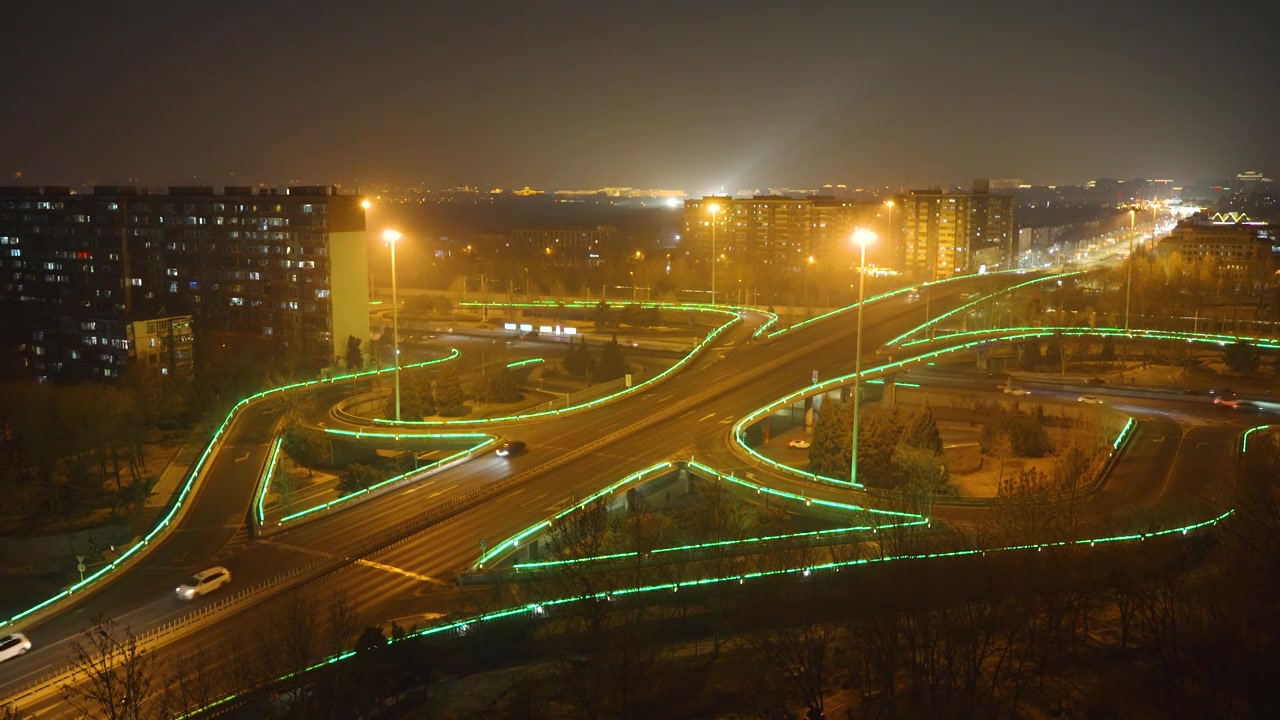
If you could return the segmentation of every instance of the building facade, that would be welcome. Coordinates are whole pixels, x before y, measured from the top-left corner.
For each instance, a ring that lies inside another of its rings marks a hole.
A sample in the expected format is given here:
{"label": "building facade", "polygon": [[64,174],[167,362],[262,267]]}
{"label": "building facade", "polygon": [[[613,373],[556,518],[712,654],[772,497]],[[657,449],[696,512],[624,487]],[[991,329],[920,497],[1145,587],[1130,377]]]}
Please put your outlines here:
{"label": "building facade", "polygon": [[1239,279],[1253,277],[1260,279],[1274,273],[1280,253],[1280,233],[1274,227],[1259,223],[1231,222],[1199,216],[1181,221],[1157,246],[1157,252],[1160,257],[1191,263],[1205,263],[1214,275]]}
{"label": "building facade", "polygon": [[985,181],[976,181],[970,194],[944,192],[938,188],[914,191],[896,196],[894,201],[899,210],[902,222],[897,250],[899,269],[913,280],[930,281],[1008,265],[1017,253],[1013,195],[991,194]]}
{"label": "building facade", "polygon": [[[368,338],[368,282],[364,212],[356,195],[340,195],[333,187],[292,187],[284,191],[229,186],[219,195],[210,187],[172,187],[163,195],[132,187],[98,187],[89,195],[55,187],[0,188],[0,308],[19,321],[19,338],[34,342],[37,333],[51,333],[67,324],[103,323],[102,327],[166,322],[165,318],[191,316],[189,331],[222,333],[267,340],[311,370],[320,370],[344,354],[348,336]],[[30,366],[41,374],[55,372],[47,358]],[[129,342],[129,330],[96,336]]]}
{"label": "building facade", "polygon": [[545,266],[556,267],[595,267],[601,264],[603,256],[619,248],[620,235],[617,228],[606,225],[533,225],[514,228],[510,235],[510,253],[517,257],[537,259]]}
{"label": "building facade", "polygon": [[[712,222],[715,224],[715,254],[730,262],[742,261],[758,266],[775,266],[784,270],[797,268],[808,262],[851,262],[854,256],[851,236],[856,228],[865,227],[882,234],[890,229],[889,208],[883,204],[821,195],[803,198],[764,195],[748,198],[725,196],[709,196],[685,201],[683,245],[699,257],[710,257],[712,250]],[[869,249],[868,264],[889,267],[888,256],[881,257],[883,244]],[[717,213],[710,212],[712,204],[718,207]]]}

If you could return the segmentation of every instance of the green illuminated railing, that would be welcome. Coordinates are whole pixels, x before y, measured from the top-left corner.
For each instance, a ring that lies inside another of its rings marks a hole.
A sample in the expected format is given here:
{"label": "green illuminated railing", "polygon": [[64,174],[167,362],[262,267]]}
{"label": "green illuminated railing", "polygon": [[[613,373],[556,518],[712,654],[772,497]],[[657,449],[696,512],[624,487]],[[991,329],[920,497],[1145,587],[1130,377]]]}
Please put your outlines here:
{"label": "green illuminated railing", "polygon": [[[298,382],[258,392],[241,400],[233,406],[215,432],[199,458],[189,471],[168,511],[140,541],[127,549],[116,559],[93,573],[47,599],[1,622],[0,627],[10,625],[33,615],[90,587],[116,570],[161,536],[184,508],[187,499],[222,438],[238,413],[254,401],[276,394],[293,390],[378,375],[395,371],[393,366],[315,380]],[[428,366],[445,362],[457,358],[460,354],[458,350],[452,349],[447,357],[400,366],[402,369]]]}
{"label": "green illuminated railing", "polygon": [[[647,306],[678,310],[693,310],[716,313],[730,316],[727,320],[711,332],[686,355],[673,365],[655,376],[633,386],[605,396],[564,408],[489,418],[446,420],[396,421],[383,418],[374,419],[375,424],[417,427],[454,427],[519,422],[548,417],[555,417],[608,403],[627,394],[638,392],[662,381],[688,364],[731,326],[741,320],[738,313],[733,309],[722,306],[696,305],[668,303],[646,303]],[[483,303],[490,306],[515,307],[542,307],[560,305],[549,301],[518,303]],[[594,307],[594,304],[583,302],[564,303],[564,307]],[[480,303],[468,303],[468,305],[480,305]]]}
{"label": "green illuminated railing", "polygon": [[[1092,547],[1103,544],[1138,542],[1165,537],[1186,536],[1193,532],[1213,527],[1233,514],[1234,510],[1227,511],[1201,522],[1155,531],[1082,539],[1006,546],[994,548],[894,555],[815,564],[772,570],[733,574],[589,593],[522,605],[502,610],[489,612],[422,629],[392,642],[444,635],[465,635],[476,625],[519,616],[534,618],[544,617],[549,609],[576,603],[606,601],[661,592],[677,592],[681,589],[735,584],[744,585],[748,581],[790,576],[801,578],[817,573],[903,561],[917,561],[950,558],[982,558],[989,554],[1073,547]],[[279,676],[270,682],[278,683],[356,656],[358,651],[347,651],[330,657],[300,671]],[[238,699],[241,695],[233,695],[215,701],[181,717],[193,717]]]}
{"label": "green illuminated railing", "polygon": [[1280,428],[1280,426],[1268,424],[1254,427],[1247,430],[1243,433],[1241,450],[1243,453],[1247,453],[1249,449],[1249,440],[1250,436],[1257,432],[1268,431],[1273,429]]}
{"label": "green illuminated railing", "polygon": [[[376,492],[381,489],[417,475],[440,470],[494,444],[497,439],[491,436],[480,435],[486,439],[471,446],[412,470],[401,473],[365,488],[326,502],[281,517],[276,525],[281,525],[316,513],[329,510]],[[257,503],[259,508],[259,524],[263,524],[262,505],[267,492],[267,485],[263,484]],[[454,439],[459,436],[436,436]],[[413,439],[421,439],[422,436],[413,436]],[[346,431],[336,431],[336,435]]]}
{"label": "green illuminated railing", "polygon": [[271,482],[274,477],[278,459],[283,440],[283,436],[276,439],[273,445],[271,455],[262,479],[259,485],[260,489],[255,503],[258,523],[261,527],[264,521],[264,501],[269,492]]}
{"label": "green illuminated railing", "polygon": [[496,545],[484,553],[474,565],[477,570],[483,569],[485,564],[508,551],[518,548],[521,541],[542,530],[551,527],[554,522],[585,507],[599,498],[606,496],[621,488],[649,477],[658,472],[671,468],[673,464],[667,460],[631,474],[603,489],[589,496],[580,502],[557,513],[552,517],[534,524]]}
{"label": "green illuminated railing", "polygon": [[[939,287],[949,283],[981,277],[976,275],[960,275],[940,280],[909,286],[878,294],[870,298],[865,299],[865,303],[869,303],[927,288]],[[859,302],[804,320],[787,327],[769,333],[767,337],[771,339],[790,331],[831,317],[857,309]],[[1011,274],[1026,274],[1035,270],[1023,269],[1009,269],[984,274],[983,276],[993,276]]]}
{"label": "green illuminated railing", "polygon": [[[863,531],[873,531],[902,526],[928,525],[928,520],[917,514],[889,511],[808,497],[764,486],[730,475],[724,475],[704,464],[691,460],[685,465],[700,472],[712,475],[718,480],[735,484],[756,492],[807,506],[817,506],[853,513],[864,513],[870,516],[886,516],[892,518],[909,518],[910,522],[897,521],[880,524],[707,542],[653,549],[649,553],[654,555],[687,552],[716,547],[744,546],[793,539],[821,538]],[[553,526],[554,522],[586,506],[598,498],[618,491],[629,485],[644,482],[656,472],[672,468],[672,463],[666,462],[655,465],[628,476],[572,507],[562,511],[552,517],[534,524],[494,547],[477,562],[476,569],[481,569],[508,550],[513,550],[530,537]],[[516,570],[537,569],[638,556],[635,551],[564,560],[514,564]]]}
{"label": "green illuminated railing", "polygon": [[1075,271],[1064,273],[1044,276],[1013,285],[984,295],[949,311],[943,313],[921,325],[906,332],[888,341],[884,346],[892,348],[908,337],[940,323],[947,319],[1000,295],[1011,293],[1022,288],[1041,283],[1083,274],[1090,271]]}
{"label": "green illuminated railing", "polygon": [[[1252,344],[1265,349],[1280,349],[1280,341],[1270,338],[1203,333],[1191,333],[1179,331],[1131,329],[1127,331],[1122,328],[1094,328],[1067,326],[1028,327],[976,330],[944,334],[933,338],[908,341],[901,345],[903,349],[928,344],[945,343],[967,338],[983,338],[1001,340],[1050,336],[1059,334],[1073,336],[1094,336],[1135,339],[1174,340],[1212,344],[1223,346],[1240,342]],[[1007,337],[1011,333],[1024,333],[1015,337]]]}

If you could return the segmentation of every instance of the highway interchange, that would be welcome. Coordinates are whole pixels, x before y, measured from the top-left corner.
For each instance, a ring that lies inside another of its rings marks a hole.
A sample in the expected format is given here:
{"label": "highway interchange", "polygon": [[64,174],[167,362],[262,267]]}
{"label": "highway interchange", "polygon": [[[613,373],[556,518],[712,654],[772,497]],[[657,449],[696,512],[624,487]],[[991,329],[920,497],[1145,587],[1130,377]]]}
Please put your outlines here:
{"label": "highway interchange", "polygon": [[[851,372],[853,336],[851,313],[797,328],[766,342],[751,336],[765,316],[746,312],[711,348],[665,382],[615,402],[558,418],[500,426],[500,434],[528,442],[530,453],[506,460],[488,454],[366,502],[258,540],[250,540],[244,523],[278,418],[271,402],[250,404],[235,421],[183,520],[147,558],[100,589],[25,631],[37,647],[19,662],[0,664],[0,696],[6,696],[67,665],[68,643],[96,617],[111,617],[139,632],[169,623],[193,610],[172,598],[172,588],[193,571],[219,563],[233,569],[236,588],[268,583],[293,568],[325,566],[325,573],[301,586],[300,593],[321,602],[341,591],[352,604],[362,626],[399,620],[406,625],[473,607],[452,581],[480,555],[482,541],[492,545],[624,475],[661,460],[694,458],[722,471],[752,471],[728,445],[731,423],[777,398],[811,385],[814,370],[824,379]],[[1134,394],[1118,389],[1100,392],[1107,403],[1140,419],[1137,431],[1107,484],[1087,502],[1099,516],[1128,517],[1138,507],[1154,518],[1182,514],[1191,520],[1211,489],[1208,482],[1234,457],[1240,432],[1252,423],[1197,398]],[[153,649],[162,660],[271,652],[262,631],[292,598],[280,595],[186,627],[180,638]],[[924,322],[925,307],[901,295],[868,304],[865,313],[866,347],[873,348]],[[466,511],[417,530],[392,543],[385,532],[470,491],[522,473],[528,478]],[[326,410],[352,390],[336,383],[311,391],[328,427],[342,426]],[[934,313],[959,305],[968,282],[955,282],[933,290]],[[48,719],[68,716],[55,693],[34,700],[26,709]],[[792,485],[812,497],[849,498],[843,489],[810,485],[775,477],[769,482]],[[936,506],[934,517],[961,523],[976,520],[981,508]],[[958,380],[975,391],[996,391],[990,382],[979,378]],[[605,447],[582,454],[585,443],[608,437]],[[1073,401],[1078,389],[1042,391]],[[1026,279],[1015,275],[1001,279],[1009,285]]]}

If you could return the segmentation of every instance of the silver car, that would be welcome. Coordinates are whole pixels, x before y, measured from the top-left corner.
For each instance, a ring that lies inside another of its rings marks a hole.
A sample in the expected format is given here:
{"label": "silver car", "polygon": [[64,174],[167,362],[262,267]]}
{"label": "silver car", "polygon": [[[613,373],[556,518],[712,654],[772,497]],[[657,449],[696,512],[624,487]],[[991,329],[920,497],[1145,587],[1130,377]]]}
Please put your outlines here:
{"label": "silver car", "polygon": [[26,654],[32,647],[31,641],[26,637],[18,632],[7,636],[0,640],[0,662]]}

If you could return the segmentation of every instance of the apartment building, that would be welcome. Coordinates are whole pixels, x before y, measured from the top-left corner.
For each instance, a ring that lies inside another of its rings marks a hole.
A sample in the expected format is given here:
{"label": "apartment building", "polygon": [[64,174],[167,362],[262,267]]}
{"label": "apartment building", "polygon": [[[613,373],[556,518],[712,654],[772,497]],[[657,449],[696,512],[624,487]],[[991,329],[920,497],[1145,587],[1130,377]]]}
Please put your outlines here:
{"label": "apartment building", "polygon": [[[54,375],[73,366],[69,348],[58,358],[34,353],[39,337],[67,336],[66,327],[100,324],[113,332],[86,335],[117,344],[149,336],[121,328],[151,327],[189,316],[180,338],[195,332],[214,332],[268,341],[312,371],[327,367],[344,354],[348,336],[368,338],[368,281],[364,211],[357,196],[339,194],[334,187],[292,187],[282,191],[268,188],[228,187],[220,194],[210,187],[174,187],[156,195],[140,187],[102,187],[82,195],[64,187],[0,187],[0,309],[13,320],[5,343],[24,352],[18,361],[40,375]],[[96,376],[118,375],[118,363],[103,363]]]}

